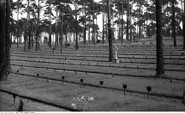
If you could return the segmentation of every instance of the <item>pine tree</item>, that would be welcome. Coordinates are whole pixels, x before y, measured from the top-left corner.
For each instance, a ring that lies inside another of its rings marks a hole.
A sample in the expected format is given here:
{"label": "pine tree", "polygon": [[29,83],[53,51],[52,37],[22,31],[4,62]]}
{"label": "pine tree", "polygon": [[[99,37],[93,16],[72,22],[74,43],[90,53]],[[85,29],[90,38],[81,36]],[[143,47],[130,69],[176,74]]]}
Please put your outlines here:
{"label": "pine tree", "polygon": [[183,20],[183,38],[184,36],[183,41],[183,50],[185,50],[185,0],[184,1],[184,7]]}
{"label": "pine tree", "polygon": [[175,20],[175,6],[173,5],[175,5],[174,1],[176,0],[171,0],[172,8],[172,37],[174,41],[174,47],[178,46],[177,45],[176,38],[176,32],[175,27],[176,29]]}
{"label": "pine tree", "polygon": [[162,5],[161,0],[156,0],[156,28],[157,26],[156,38],[157,42],[156,40],[157,44],[156,46],[157,48],[156,47],[157,62],[156,73],[156,77],[160,78],[164,73],[164,65],[163,50],[163,44],[162,29],[162,14],[161,7]]}
{"label": "pine tree", "polygon": [[0,16],[1,14],[0,23],[0,41],[1,39],[0,44],[0,81],[4,79],[9,73],[10,69],[10,45],[9,47],[10,43],[10,32],[9,34],[10,22],[9,24],[10,18],[9,19],[10,14],[9,5],[9,0],[6,0],[6,3],[5,1],[1,1],[0,4]]}
{"label": "pine tree", "polygon": [[108,20],[108,33],[109,47],[109,61],[112,62],[113,60],[113,51],[112,38],[112,31],[111,26],[110,13],[110,4],[109,0],[107,0],[107,6]]}

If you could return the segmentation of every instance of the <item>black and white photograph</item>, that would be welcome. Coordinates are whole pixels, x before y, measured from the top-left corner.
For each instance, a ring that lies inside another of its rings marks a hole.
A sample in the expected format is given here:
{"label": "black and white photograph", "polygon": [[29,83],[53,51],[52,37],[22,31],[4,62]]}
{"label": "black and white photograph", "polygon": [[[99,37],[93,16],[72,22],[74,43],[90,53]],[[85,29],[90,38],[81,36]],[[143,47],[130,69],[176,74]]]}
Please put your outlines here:
{"label": "black and white photograph", "polygon": [[28,112],[32,113],[39,112],[139,112],[185,112],[185,0],[0,0],[0,112]]}

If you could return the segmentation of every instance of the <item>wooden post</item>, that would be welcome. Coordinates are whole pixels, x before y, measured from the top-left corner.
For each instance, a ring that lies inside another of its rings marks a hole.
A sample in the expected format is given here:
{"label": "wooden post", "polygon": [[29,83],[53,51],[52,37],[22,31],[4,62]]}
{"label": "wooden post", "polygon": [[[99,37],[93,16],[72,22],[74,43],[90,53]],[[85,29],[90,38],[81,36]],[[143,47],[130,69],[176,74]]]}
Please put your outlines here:
{"label": "wooden post", "polygon": [[103,81],[100,81],[100,92],[103,84]]}
{"label": "wooden post", "polygon": [[13,94],[14,103],[15,105],[16,94]]}
{"label": "wooden post", "polygon": [[23,102],[24,101],[20,100],[19,108],[18,111],[23,111]]}
{"label": "wooden post", "polygon": [[62,85],[63,83],[65,78],[66,77],[62,76]]}
{"label": "wooden post", "polygon": [[148,86],[147,87],[147,92],[148,90],[147,97],[148,98],[149,98],[150,92],[152,88]]}
{"label": "wooden post", "polygon": [[124,96],[127,88],[127,85],[123,84],[124,92]]}
{"label": "wooden post", "polygon": [[81,86],[82,88],[83,82],[85,80],[81,79],[80,78]]}

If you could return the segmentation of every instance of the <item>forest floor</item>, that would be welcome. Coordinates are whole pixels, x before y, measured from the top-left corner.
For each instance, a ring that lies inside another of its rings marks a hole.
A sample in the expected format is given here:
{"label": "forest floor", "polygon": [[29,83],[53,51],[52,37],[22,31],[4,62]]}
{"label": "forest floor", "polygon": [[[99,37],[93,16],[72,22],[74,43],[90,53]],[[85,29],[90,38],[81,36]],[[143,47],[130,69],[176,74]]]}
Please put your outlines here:
{"label": "forest floor", "polygon": [[[120,47],[118,52],[118,56],[121,61],[119,64],[108,62],[107,47],[105,46],[87,46],[81,47],[80,51],[76,51],[72,48],[64,48],[63,53],[59,55],[59,49],[55,50],[53,54],[46,45],[41,45],[42,50],[37,52],[33,50],[24,51],[22,46],[17,49],[15,45],[11,50],[11,72],[6,81],[0,82],[0,111],[17,111],[20,104],[20,100],[23,100],[23,111],[65,111],[68,107],[67,111],[71,109],[85,111],[185,111],[185,104],[183,104],[183,93],[185,90],[185,60],[184,51],[181,50],[181,47],[176,47],[166,46],[164,54],[165,60],[165,74],[159,79],[155,77],[156,60],[155,55],[155,46],[148,45],[133,47],[130,46]],[[50,104],[45,104],[28,99],[29,98],[35,99]],[[151,87],[151,91],[148,94],[147,87]],[[16,94],[15,103],[12,94]],[[128,87],[124,90],[123,85]],[[104,82],[101,85],[100,82]]]}

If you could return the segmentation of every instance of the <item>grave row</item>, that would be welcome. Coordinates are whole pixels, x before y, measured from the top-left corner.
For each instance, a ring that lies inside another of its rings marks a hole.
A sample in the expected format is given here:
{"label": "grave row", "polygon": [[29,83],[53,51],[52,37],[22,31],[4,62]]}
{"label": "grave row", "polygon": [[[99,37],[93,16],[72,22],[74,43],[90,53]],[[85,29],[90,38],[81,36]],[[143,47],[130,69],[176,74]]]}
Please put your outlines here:
{"label": "grave row", "polygon": [[[108,58],[104,57],[94,56],[84,57],[86,56],[74,56],[62,55],[57,57],[55,56],[56,57],[51,56],[50,58],[50,56],[46,57],[47,56],[38,56],[28,55],[30,56],[26,55],[21,55],[14,54],[10,56],[15,57],[19,57],[30,58],[45,59],[60,60],[73,60],[86,61],[101,62],[107,62],[108,64],[109,60],[108,62]],[[128,57],[124,57],[126,58],[120,58],[120,63],[134,63],[139,64],[137,63],[142,64],[156,64],[156,59],[146,57],[146,58],[129,57]],[[164,64],[169,65],[185,65],[185,63],[183,59],[181,57],[180,59],[176,60],[178,59],[174,60],[175,59],[171,60],[173,59],[166,59],[164,60]],[[61,56],[65,56],[66,57],[61,57]]]}
{"label": "grave row", "polygon": [[64,109],[68,111],[79,111],[81,110],[70,108],[72,107],[68,107],[54,103],[49,102],[42,99],[40,99],[33,97],[22,95],[12,91],[8,91],[4,89],[0,89],[0,92],[7,93],[5,94],[12,95],[13,99],[13,103],[15,106],[15,101],[18,96],[19,98],[19,102],[20,100],[18,110],[16,110],[20,112],[24,111],[24,104],[23,100],[26,99],[28,102],[28,100],[39,103],[47,105],[54,107],[61,108],[59,109]]}
{"label": "grave row", "polygon": [[[48,61],[40,60],[28,60],[24,59],[26,60],[16,59],[15,58],[12,60],[16,61],[20,61],[31,62],[41,63],[56,64],[70,65],[74,65],[89,66],[93,66],[106,67],[121,68],[137,69],[151,70],[155,70],[157,68],[153,67],[154,68],[149,67],[145,68],[147,67],[141,67],[141,65],[139,64],[134,65],[136,66],[127,66],[128,64],[121,65],[119,64],[115,65],[111,65],[111,63],[108,64],[110,65],[106,65],[99,63],[101,62],[96,62],[96,64],[90,64],[90,62],[84,63],[82,64],[81,62],[77,63],[72,63],[71,61],[67,63],[66,61],[65,63],[61,61],[57,62]],[[178,71],[182,72],[185,71],[184,69],[175,69],[169,68],[171,69],[165,68],[166,71]],[[133,63],[132,61],[131,63]]]}
{"label": "grave row", "polygon": [[[15,63],[11,63],[12,66],[28,67],[30,68],[45,69],[56,71],[57,70],[63,70],[64,72],[67,71],[71,71],[76,73],[79,72],[85,73],[87,75],[89,73],[96,74],[111,75],[112,77],[117,76],[125,76],[134,77],[149,78],[153,78],[156,76],[154,75],[148,75],[148,76],[140,74],[134,75],[136,74],[126,74],[116,73],[104,71],[98,70],[94,70],[78,69],[73,69],[65,67],[66,68],[56,67],[51,66],[53,67],[41,66],[36,66],[36,65],[34,66],[22,64],[20,65]],[[161,77],[161,78],[166,79],[170,79],[170,80],[172,79],[184,81],[185,79],[181,78],[180,79],[178,78],[165,77]]]}
{"label": "grave row", "polygon": [[[23,76],[27,76],[36,78],[37,79],[45,79],[47,82],[52,81],[58,81],[62,82],[63,85],[65,83],[63,82],[69,83],[78,84],[82,86],[82,85],[85,86],[97,87],[100,88],[101,91],[102,88],[114,90],[119,90],[124,91],[124,96],[127,90],[127,92],[135,93],[146,94],[147,94],[148,99],[151,91],[152,91],[152,87],[150,86],[146,86],[146,90],[147,92],[140,91],[136,90],[132,90],[128,89],[128,88],[127,84],[122,84],[122,87],[123,89],[111,87],[103,86],[104,82],[105,81],[101,80],[99,81],[99,85],[87,83],[85,83],[83,78],[79,79],[79,82],[71,81],[65,79],[65,76],[61,76],[61,79],[57,79],[48,77],[40,76],[40,74],[33,75],[29,74],[21,74],[18,69],[16,73],[15,72],[11,72],[11,73]],[[172,98],[183,99],[184,102],[184,91],[182,96],[172,95],[167,95],[159,93],[152,92],[151,95],[154,96],[165,97]]]}
{"label": "grave row", "polygon": [[[80,56],[84,56],[82,55],[86,56],[90,55],[91,56],[95,55],[98,56],[106,56],[108,55],[108,51],[100,52],[98,52],[94,51],[96,52],[81,51],[77,52],[79,51],[68,52],[68,51],[62,53],[64,54],[52,54],[42,51],[40,52],[35,52],[29,53],[31,52],[27,53],[29,52],[11,52],[15,54],[15,53],[18,54],[29,54],[44,55],[62,55],[66,54],[75,56],[75,55],[79,54]],[[137,56],[137,55],[146,57],[147,54],[147,57],[152,57],[152,55],[155,59],[156,57],[156,52],[151,52],[153,51],[147,52],[139,52],[135,50],[135,52],[133,53],[129,51],[121,53],[120,52],[118,49],[118,55],[121,57],[127,55],[125,56],[132,55]],[[164,57],[172,59],[172,58],[176,58],[178,59],[182,57],[183,58],[185,57],[183,57],[185,53],[183,51],[178,53],[168,52],[171,54],[165,54],[164,52]],[[178,57],[175,57],[176,56]]]}

